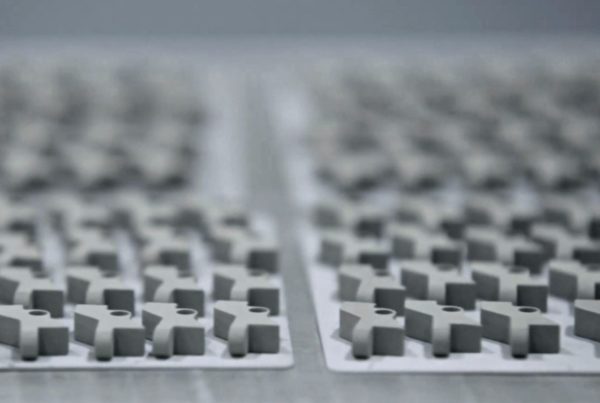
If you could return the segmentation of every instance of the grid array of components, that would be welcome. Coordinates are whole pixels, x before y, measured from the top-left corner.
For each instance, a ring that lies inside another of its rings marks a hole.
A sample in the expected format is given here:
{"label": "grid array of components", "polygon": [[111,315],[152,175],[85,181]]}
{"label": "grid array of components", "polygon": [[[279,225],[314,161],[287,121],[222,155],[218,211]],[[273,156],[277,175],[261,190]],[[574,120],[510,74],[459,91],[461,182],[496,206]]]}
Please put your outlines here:
{"label": "grid array of components", "polygon": [[218,196],[199,176],[235,166],[206,166],[219,158],[204,158],[204,148],[212,133],[206,128],[210,105],[201,105],[196,74],[179,67],[149,66],[132,63],[103,66],[60,64],[52,65],[26,60],[24,64],[8,62],[0,66],[1,195],[0,200],[0,369],[121,368],[286,368],[293,362],[280,270],[279,248],[272,223],[231,198]]}
{"label": "grid array of components", "polygon": [[305,211],[301,234],[323,348],[328,366],[334,370],[352,372],[475,372],[571,373],[600,372],[600,359],[597,355],[600,299],[599,166],[596,151],[600,142],[600,75],[597,63],[583,60],[558,63],[553,59],[538,61],[523,58],[486,64],[436,59],[412,67],[399,63],[342,65],[334,63],[314,72],[299,90],[274,92],[275,117],[297,202]]}
{"label": "grid array of components", "polygon": [[140,184],[147,186],[160,187],[185,184],[190,181],[195,153],[198,149],[198,124],[204,119],[205,111],[198,96],[200,89],[193,74],[182,67],[155,68],[128,63],[102,63],[91,65],[92,61],[75,63],[11,59],[3,62],[0,68],[0,130],[2,163],[0,167],[3,186],[20,191],[35,188],[54,188],[76,184],[81,189],[103,189]]}

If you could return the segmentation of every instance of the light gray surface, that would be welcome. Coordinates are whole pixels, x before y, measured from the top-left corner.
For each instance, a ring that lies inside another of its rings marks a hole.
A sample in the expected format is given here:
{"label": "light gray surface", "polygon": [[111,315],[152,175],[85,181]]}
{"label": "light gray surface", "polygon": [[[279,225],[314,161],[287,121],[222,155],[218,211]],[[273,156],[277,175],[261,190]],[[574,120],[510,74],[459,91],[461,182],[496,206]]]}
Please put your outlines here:
{"label": "light gray surface", "polygon": [[503,32],[537,33],[544,32],[587,32],[600,30],[600,2],[592,0],[437,0],[301,0],[169,0],[54,0],[50,2],[35,0],[0,0],[0,34],[17,37],[35,35],[88,36],[92,35],[177,36],[191,35],[204,36],[234,36],[259,35],[269,36],[328,35],[397,35],[411,33]]}
{"label": "light gray surface", "polygon": [[[8,402],[39,401],[80,402],[84,395],[87,401],[107,402],[111,401],[176,402],[181,401],[212,402],[216,401],[245,402],[318,401],[324,402],[383,401],[430,402],[477,402],[482,401],[515,402],[523,401],[592,402],[597,400],[600,389],[600,377],[537,376],[411,375],[385,374],[362,375],[333,373],[325,367],[306,278],[301,262],[300,253],[291,219],[293,213],[281,168],[282,162],[274,147],[265,111],[261,108],[256,87],[251,87],[245,99],[249,105],[248,116],[247,150],[251,156],[247,172],[251,179],[252,194],[248,203],[272,213],[280,224],[282,245],[282,264],[296,365],[290,370],[257,371],[253,370],[225,371],[181,370],[118,371],[8,372],[0,374],[0,400]],[[230,381],[235,377],[235,387]]]}

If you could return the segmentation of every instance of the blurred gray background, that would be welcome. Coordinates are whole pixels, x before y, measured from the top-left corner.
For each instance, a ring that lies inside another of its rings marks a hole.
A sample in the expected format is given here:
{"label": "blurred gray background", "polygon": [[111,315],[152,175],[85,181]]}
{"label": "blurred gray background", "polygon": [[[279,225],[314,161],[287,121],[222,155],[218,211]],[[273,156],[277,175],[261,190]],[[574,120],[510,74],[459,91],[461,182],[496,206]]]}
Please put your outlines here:
{"label": "blurred gray background", "polygon": [[234,36],[336,36],[359,35],[391,36],[402,35],[496,32],[526,34],[563,33],[577,34],[596,33],[600,30],[600,1],[594,0],[358,0],[225,0],[216,1],[182,0],[0,0],[0,37],[57,36],[96,36],[103,35],[126,36]]}

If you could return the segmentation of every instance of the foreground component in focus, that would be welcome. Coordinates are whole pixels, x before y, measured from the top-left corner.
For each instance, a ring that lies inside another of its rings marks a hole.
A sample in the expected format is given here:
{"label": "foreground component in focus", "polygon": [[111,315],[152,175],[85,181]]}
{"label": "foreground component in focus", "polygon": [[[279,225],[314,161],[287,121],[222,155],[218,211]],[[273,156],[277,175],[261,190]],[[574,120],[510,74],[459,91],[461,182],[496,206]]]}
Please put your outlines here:
{"label": "foreground component in focus", "polygon": [[174,302],[179,308],[187,308],[195,310],[200,316],[204,316],[204,291],[198,286],[194,277],[190,276],[184,275],[174,266],[151,266],[146,269],[144,273],[144,299],[148,302],[163,302],[161,303]]}
{"label": "foreground component in focus", "polygon": [[483,328],[483,337],[510,345],[511,353],[514,357],[525,357],[530,353],[558,353],[560,349],[560,326],[542,315],[539,309],[533,307],[515,306],[508,302],[481,302],[481,321]]}
{"label": "foreground component in focus", "polygon": [[600,342],[600,300],[575,300],[575,322],[574,331],[575,335],[599,342]]}
{"label": "foreground component in focus", "polygon": [[485,300],[498,301],[506,301],[521,306],[532,306],[537,308],[544,312],[547,310],[548,286],[540,281],[531,277],[530,272],[526,268],[515,266],[508,266],[502,263],[488,262],[471,263],[472,277],[476,284],[478,297]]}
{"label": "foreground component in focus", "polygon": [[32,272],[30,269],[22,268],[5,268],[0,271],[0,302],[12,305],[22,305],[27,309],[38,309],[48,311],[52,317],[63,317],[65,293],[47,277],[40,277]]}
{"label": "foreground component in focus", "polygon": [[352,343],[352,354],[357,358],[368,358],[374,355],[390,355],[399,356],[404,354],[404,331],[399,323],[394,320],[396,314],[393,310],[384,308],[377,308],[374,303],[354,302],[343,302],[340,309],[340,326],[339,333],[340,337]]}
{"label": "foreground component in focus", "polygon": [[233,356],[244,356],[250,353],[278,353],[280,345],[279,325],[268,317],[269,313],[268,308],[250,306],[244,301],[228,301],[222,300],[216,302],[214,309],[214,333],[216,337],[227,340],[229,352]]}
{"label": "foreground component in focus", "polygon": [[595,270],[575,260],[553,260],[548,263],[549,271],[550,294],[572,301],[579,299],[600,299],[600,270]]}
{"label": "foreground component in focus", "polygon": [[6,306],[0,306],[0,343],[18,347],[22,358],[28,360],[36,359],[40,355],[67,355],[69,348],[69,328],[59,319],[55,319],[51,318],[49,312],[41,310],[29,310],[20,305],[10,305]]}
{"label": "foreground component in focus", "polygon": [[67,295],[69,301],[78,304],[106,305],[110,309],[126,310],[130,312],[134,312],[134,291],[126,285],[118,278],[103,272],[93,266],[68,269],[67,280]]}
{"label": "foreground component in focus", "polygon": [[228,300],[247,301],[249,305],[268,308],[270,315],[278,315],[280,310],[279,303],[279,298],[280,291],[278,287],[272,284],[269,274],[264,271],[250,269],[237,265],[221,265],[215,268],[213,279],[213,296],[215,300]]}
{"label": "foreground component in focus", "polygon": [[158,357],[166,358],[175,355],[200,355],[204,354],[205,347],[204,338],[205,331],[201,324],[194,319],[199,315],[194,309],[178,308],[176,304],[172,303],[146,303],[143,310],[142,319],[146,334],[146,338],[152,341],[153,347],[152,354]]}
{"label": "foreground component in focus", "polygon": [[434,300],[441,304],[454,305],[470,310],[475,308],[476,290],[475,283],[471,280],[462,276],[456,267],[445,265],[437,266],[427,261],[406,261],[401,264],[402,274],[401,280],[407,291],[408,295],[420,300]]}
{"label": "foreground component in focus", "polygon": [[144,356],[145,331],[139,319],[133,319],[130,312],[122,310],[110,310],[106,305],[76,305],[74,321],[75,327],[75,340],[93,346],[96,358],[100,360],[109,360],[116,356]]}
{"label": "foreground component in focus", "polygon": [[405,327],[407,336],[420,340],[431,343],[433,354],[437,356],[448,356],[451,352],[470,353],[476,353],[481,351],[482,326],[465,316],[463,311],[460,307],[439,305],[433,301],[406,301],[406,318]]}
{"label": "foreground component in focus", "polygon": [[374,269],[366,265],[345,265],[340,268],[338,279],[339,289],[339,296],[342,301],[373,302],[377,307],[393,309],[398,315],[403,315],[404,311],[405,295],[405,289],[397,283],[395,279],[384,270]]}

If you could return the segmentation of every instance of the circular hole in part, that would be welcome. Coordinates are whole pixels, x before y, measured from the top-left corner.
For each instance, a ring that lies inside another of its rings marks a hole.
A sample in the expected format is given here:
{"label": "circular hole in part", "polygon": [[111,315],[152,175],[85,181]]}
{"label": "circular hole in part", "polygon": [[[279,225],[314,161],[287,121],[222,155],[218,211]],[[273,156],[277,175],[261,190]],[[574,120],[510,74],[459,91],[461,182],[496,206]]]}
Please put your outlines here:
{"label": "circular hole in part", "polygon": [[30,314],[28,315],[37,316],[43,316],[47,315],[47,311],[41,310],[32,310],[28,312]]}
{"label": "circular hole in part", "polygon": [[374,275],[377,276],[381,277],[389,275],[387,274],[389,273],[385,270],[381,269],[376,269],[378,270],[374,270]]}
{"label": "circular hole in part", "polygon": [[268,312],[268,309],[263,307],[251,307],[250,306],[249,311],[255,313],[259,313]]}
{"label": "circular hole in part", "polygon": [[386,315],[393,314],[394,312],[393,310],[380,308],[375,310],[375,313],[379,315]]}
{"label": "circular hole in part", "polygon": [[196,313],[196,311],[192,309],[188,309],[184,308],[185,309],[177,309],[177,311],[176,312],[181,315],[195,315]]}
{"label": "circular hole in part", "polygon": [[444,306],[442,309],[443,311],[448,312],[460,312],[461,310],[461,308],[454,306]]}
{"label": "circular hole in part", "polygon": [[531,313],[538,312],[538,309],[533,307],[520,307],[519,310],[520,312],[527,313]]}
{"label": "circular hole in part", "polygon": [[120,310],[110,311],[110,315],[115,316],[125,316],[129,315],[129,313],[128,311]]}

